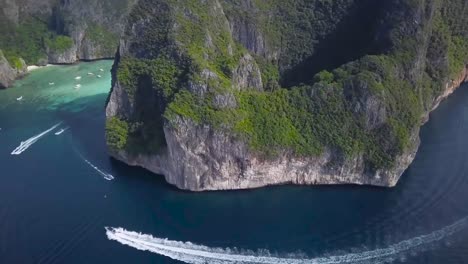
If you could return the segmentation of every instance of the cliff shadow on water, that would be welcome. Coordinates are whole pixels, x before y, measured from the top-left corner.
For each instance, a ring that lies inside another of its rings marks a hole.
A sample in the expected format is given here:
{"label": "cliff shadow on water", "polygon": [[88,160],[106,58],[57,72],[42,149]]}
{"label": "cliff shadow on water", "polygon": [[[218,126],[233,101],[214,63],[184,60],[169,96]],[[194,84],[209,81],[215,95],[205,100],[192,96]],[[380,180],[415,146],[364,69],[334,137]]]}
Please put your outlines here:
{"label": "cliff shadow on water", "polygon": [[322,70],[326,70],[330,71],[337,68],[342,65],[360,58],[366,55],[374,55],[382,53],[388,45],[383,39],[379,39],[380,31],[383,30],[383,18],[385,13],[392,1],[384,1],[360,0],[356,4],[343,20],[339,22],[336,29],[319,41],[312,55],[304,59],[303,61],[284,72],[281,77],[280,82],[283,87],[290,87],[311,82],[313,77]]}
{"label": "cliff shadow on water", "polygon": [[[58,106],[53,112],[65,125],[70,127],[70,130],[73,136],[73,141],[77,140],[87,153],[92,154],[98,145],[102,149],[106,149],[105,140],[105,131],[104,126],[105,120],[104,111],[106,94],[99,94],[96,95],[78,98],[68,103]],[[106,155],[105,151],[100,154]]]}

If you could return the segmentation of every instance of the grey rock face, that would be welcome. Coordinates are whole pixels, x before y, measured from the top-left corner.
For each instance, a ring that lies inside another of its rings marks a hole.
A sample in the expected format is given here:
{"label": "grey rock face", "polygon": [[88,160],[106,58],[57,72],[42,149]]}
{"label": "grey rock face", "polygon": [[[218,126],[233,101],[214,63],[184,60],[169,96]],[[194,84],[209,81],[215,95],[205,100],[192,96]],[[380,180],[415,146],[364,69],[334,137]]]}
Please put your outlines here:
{"label": "grey rock face", "polygon": [[36,16],[45,17],[50,16],[55,3],[51,0],[0,0],[0,13],[8,20],[12,22],[15,26],[20,22],[23,16],[38,15]]}
{"label": "grey rock face", "polygon": [[345,96],[352,106],[352,109],[356,116],[365,116],[365,124],[368,131],[378,127],[383,124],[387,121],[387,115],[385,103],[384,104],[383,100],[376,95],[370,92],[367,81],[356,79],[349,82],[346,86],[344,90]]}
{"label": "grey rock face", "polygon": [[19,16],[19,7],[15,0],[2,0],[4,1],[0,2],[2,5],[0,8],[1,12],[0,13],[1,14],[6,18],[14,23],[15,25],[18,24]]}
{"label": "grey rock face", "polygon": [[237,105],[236,99],[234,95],[233,94],[229,92],[226,92],[222,94],[216,94],[213,99],[214,101],[213,103],[216,108],[220,109],[231,108],[235,108]]}
{"label": "grey rock face", "polygon": [[247,53],[240,60],[238,66],[233,73],[233,77],[234,89],[244,90],[249,88],[261,91],[263,89],[263,85],[260,70],[255,61],[251,55]]}
{"label": "grey rock face", "polygon": [[0,51],[0,88],[7,88],[11,86],[16,78],[23,75],[27,73],[27,67],[24,61],[25,60],[20,59],[21,68],[17,69],[16,69],[12,67],[4,56],[1,50]]}
{"label": "grey rock face", "polygon": [[[81,43],[81,48],[78,54],[78,57],[83,60],[89,60],[108,59],[113,58],[115,54],[115,49],[108,49],[102,47],[99,43],[95,43],[94,41],[87,39],[89,38],[84,38]],[[115,46],[118,43],[114,43]]]}
{"label": "grey rock face", "polygon": [[244,143],[222,132],[216,131],[207,126],[198,126],[189,120],[179,119],[177,123],[177,128],[166,126],[164,130],[167,143],[167,150],[164,154],[151,156],[146,155],[130,156],[124,152],[112,153],[114,157],[131,165],[145,168],[155,173],[164,175],[167,181],[181,189],[196,191],[244,189],[256,188],[270,185],[291,184],[311,185],[320,184],[351,184],[385,186],[395,186],[403,172],[415,157],[417,146],[410,152],[398,157],[398,169],[387,171],[383,170],[376,173],[367,173],[362,155],[345,161],[340,164],[332,164],[335,160],[337,153],[327,149],[320,157],[297,158],[285,152],[274,159],[266,160],[252,153]]}
{"label": "grey rock face", "polygon": [[112,88],[112,92],[110,93],[110,97],[108,103],[106,107],[106,116],[110,117],[115,116],[120,116],[127,117],[131,115],[132,111],[132,109],[130,101],[128,97],[128,96],[119,82],[116,82]]}
{"label": "grey rock face", "polygon": [[264,55],[268,53],[264,37],[257,29],[255,24],[247,22],[248,21],[232,18],[230,25],[231,25],[231,29],[232,33],[236,40],[243,44],[247,49],[255,54]]}
{"label": "grey rock face", "polygon": [[[82,0],[80,1],[65,1],[59,7],[60,13],[66,18],[64,24],[64,30],[69,33],[76,45],[76,58],[83,60],[93,60],[105,58],[113,58],[115,54],[118,44],[118,37],[123,32],[125,25],[124,21],[129,11],[136,0],[119,0],[115,1],[107,0],[103,1],[89,0]],[[106,39],[109,35],[117,37],[114,40]],[[96,42],[95,38],[101,40],[105,43]],[[96,33],[104,33],[106,36],[99,34],[96,37]],[[106,43],[110,41],[115,41],[115,43]],[[97,27],[101,30],[96,31]]]}
{"label": "grey rock face", "polygon": [[16,71],[11,67],[6,59],[0,51],[0,88],[6,88],[10,86],[15,79],[16,77]]}
{"label": "grey rock face", "polygon": [[48,62],[54,64],[70,64],[74,63],[78,60],[77,55],[77,49],[76,45],[73,45],[73,46],[65,51],[61,52],[52,51],[48,50]]}

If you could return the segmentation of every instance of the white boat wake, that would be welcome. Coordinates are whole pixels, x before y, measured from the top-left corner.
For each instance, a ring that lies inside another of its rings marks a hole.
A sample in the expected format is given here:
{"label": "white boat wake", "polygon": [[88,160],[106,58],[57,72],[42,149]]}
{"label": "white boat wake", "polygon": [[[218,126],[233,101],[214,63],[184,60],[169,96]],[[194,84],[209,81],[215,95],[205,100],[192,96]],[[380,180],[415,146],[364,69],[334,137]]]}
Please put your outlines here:
{"label": "white boat wake", "polygon": [[408,253],[413,254],[429,248],[433,244],[439,242],[463,229],[468,224],[468,216],[453,224],[428,234],[412,238],[384,248],[356,253],[351,253],[342,255],[312,258],[276,257],[266,253],[260,253],[256,254],[251,252],[244,253],[240,252],[236,249],[231,249],[213,248],[201,245],[197,245],[190,242],[182,242],[154,237],[150,235],[129,231],[122,228],[118,228],[106,227],[106,234],[109,240],[114,240],[122,244],[144,251],[148,251],[187,263],[198,264],[203,264],[207,263],[216,264],[230,264],[234,263],[241,264],[251,263],[266,264],[327,264],[350,263],[384,263],[392,261],[401,257]]}
{"label": "white boat wake", "polygon": [[114,180],[114,176],[101,170],[96,166],[91,163],[91,162],[86,159],[83,158],[84,161],[95,170],[101,175],[103,176],[103,178],[109,181]]}
{"label": "white boat wake", "polygon": [[25,141],[22,141],[18,147],[11,152],[11,155],[19,155],[25,151],[32,145],[35,143],[44,136],[46,135],[53,130],[58,127],[61,123],[59,123],[57,124],[45,131],[37,135],[30,138]]}
{"label": "white boat wake", "polygon": [[56,135],[60,135],[69,129],[69,127],[67,127],[62,129],[61,129],[54,134]]}

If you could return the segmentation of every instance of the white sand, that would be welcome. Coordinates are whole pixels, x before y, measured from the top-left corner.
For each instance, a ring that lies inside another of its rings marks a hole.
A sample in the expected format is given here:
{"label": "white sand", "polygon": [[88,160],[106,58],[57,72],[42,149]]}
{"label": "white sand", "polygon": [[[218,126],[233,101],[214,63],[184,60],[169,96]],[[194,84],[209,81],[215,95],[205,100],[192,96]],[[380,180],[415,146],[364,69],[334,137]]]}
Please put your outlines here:
{"label": "white sand", "polygon": [[35,65],[27,66],[27,71],[29,72],[34,70],[39,69],[43,67],[47,67],[52,65],[53,64],[48,64],[45,66],[39,66]]}

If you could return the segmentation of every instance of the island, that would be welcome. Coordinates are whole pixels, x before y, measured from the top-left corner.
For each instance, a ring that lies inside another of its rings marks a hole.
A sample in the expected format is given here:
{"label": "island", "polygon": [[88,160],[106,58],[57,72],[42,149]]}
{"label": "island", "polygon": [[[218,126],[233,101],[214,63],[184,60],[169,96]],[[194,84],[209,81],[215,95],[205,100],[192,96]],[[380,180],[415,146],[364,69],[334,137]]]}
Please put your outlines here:
{"label": "island", "polygon": [[468,5],[466,1],[410,0],[375,1],[371,0],[307,1],[208,0],[204,1],[139,0],[130,13],[115,60],[112,89],[107,106],[106,136],[110,154],[117,159],[134,166],[140,166],[165,177],[168,182],[182,189],[194,191],[244,189],[283,184],[313,185],[318,184],[352,184],[394,187],[415,157],[419,144],[419,130],[437,104],[467,79],[468,39]]}

